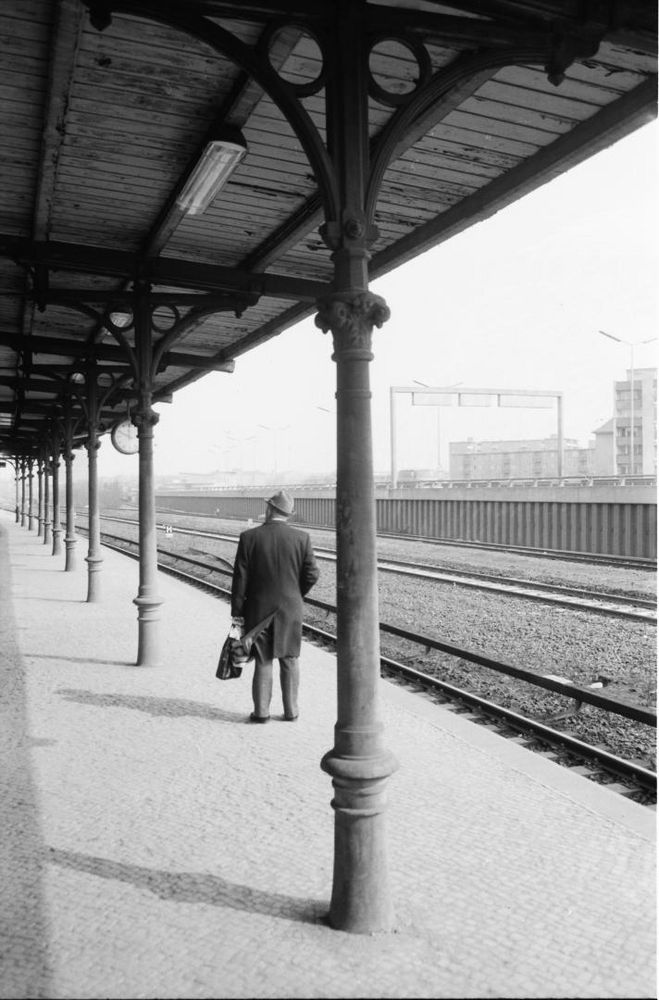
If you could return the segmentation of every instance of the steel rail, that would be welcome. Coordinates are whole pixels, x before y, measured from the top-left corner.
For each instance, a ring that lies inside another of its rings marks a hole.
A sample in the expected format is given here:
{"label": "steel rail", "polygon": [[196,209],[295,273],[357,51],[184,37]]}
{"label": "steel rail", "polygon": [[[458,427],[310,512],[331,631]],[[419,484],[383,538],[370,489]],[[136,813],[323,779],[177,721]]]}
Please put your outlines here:
{"label": "steel rail", "polygon": [[[391,624],[379,622],[381,632],[392,635],[428,649],[434,649],[535,686],[574,700],[579,705],[588,704],[603,710],[656,728],[657,722],[656,711],[614,699],[595,690],[535,673],[524,668],[501,662],[484,653],[460,648],[431,636],[411,632]],[[231,575],[231,568],[217,567],[199,559],[159,548],[161,554],[175,560],[224,575]],[[304,598],[306,604],[332,614],[336,614],[336,606],[308,596]],[[136,541],[104,533],[102,537],[126,544],[137,545]],[[212,584],[227,595],[231,592]],[[172,568],[163,563],[158,563],[163,568]],[[206,581],[195,578],[198,582],[205,583]],[[112,546],[120,550],[121,546]]]}
{"label": "steel rail", "polygon": [[[378,570],[410,576],[416,579],[423,579],[544,603],[579,611],[611,617],[620,617],[653,625],[657,625],[656,602],[645,599],[556,585],[470,572],[465,574],[455,570],[448,571],[432,565],[384,559],[378,561]],[[172,533],[221,541],[236,542],[238,536],[197,529],[172,526]],[[315,548],[317,558],[335,562],[336,554],[331,550]],[[137,524],[134,519],[103,515],[102,519],[118,523]],[[164,528],[165,524],[158,524],[158,528]]]}
{"label": "steel rail", "polygon": [[[446,695],[454,701],[470,705],[499,722],[504,721],[522,735],[529,732],[546,743],[577,755],[583,760],[594,761],[608,772],[625,779],[637,782],[644,790],[656,793],[657,777],[656,773],[562,732],[478,696],[385,656],[381,656],[380,661],[385,670]],[[159,562],[160,569],[198,587],[229,597],[230,591],[177,568]],[[336,645],[336,635],[303,622],[304,633]],[[106,539],[113,537],[122,544],[117,545],[104,541],[108,546],[133,558],[138,558],[138,553],[125,551],[125,544],[137,546],[137,542],[114,536],[104,535]],[[216,568],[177,553],[169,553],[176,560],[203,566],[213,572]],[[398,635],[412,635],[394,627],[381,625],[382,629]],[[306,603],[328,610],[333,607],[323,602],[307,599]],[[545,678],[536,678],[546,682],[540,685],[557,691],[557,683]],[[584,689],[576,689],[581,694],[602,698]],[[442,643],[443,648],[460,653],[467,653]],[[430,638],[417,636],[416,641],[425,642]],[[614,711],[610,704],[598,706]],[[473,662],[483,662],[488,658],[479,658]],[[573,697],[575,689],[572,688],[568,694]],[[480,654],[466,654],[476,658]],[[494,660],[484,665],[494,665]]]}

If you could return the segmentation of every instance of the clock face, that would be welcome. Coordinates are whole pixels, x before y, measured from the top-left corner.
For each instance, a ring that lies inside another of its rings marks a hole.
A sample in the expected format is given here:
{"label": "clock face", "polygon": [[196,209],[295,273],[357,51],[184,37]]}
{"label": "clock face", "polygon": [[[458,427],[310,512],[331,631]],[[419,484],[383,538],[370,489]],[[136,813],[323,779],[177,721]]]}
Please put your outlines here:
{"label": "clock face", "polygon": [[124,420],[114,425],[111,434],[111,439],[115,449],[124,454],[133,454],[137,453],[139,449],[138,434],[137,427],[129,420]]}

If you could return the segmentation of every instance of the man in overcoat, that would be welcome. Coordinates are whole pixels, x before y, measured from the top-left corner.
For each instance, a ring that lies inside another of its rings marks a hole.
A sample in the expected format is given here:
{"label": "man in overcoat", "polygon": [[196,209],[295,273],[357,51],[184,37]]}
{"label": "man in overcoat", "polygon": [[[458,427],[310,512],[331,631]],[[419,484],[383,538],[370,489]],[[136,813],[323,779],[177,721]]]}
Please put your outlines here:
{"label": "man in overcoat", "polygon": [[247,632],[273,615],[272,620],[254,640],[255,667],[252,688],[254,709],[249,719],[254,722],[268,722],[273,682],[273,658],[279,659],[284,718],[293,722],[298,716],[299,661],[303,614],[303,598],[317,581],[319,574],[308,533],[286,523],[294,511],[293,498],[283,489],[267,500],[265,523],[241,533],[233,569],[231,611],[234,622]]}

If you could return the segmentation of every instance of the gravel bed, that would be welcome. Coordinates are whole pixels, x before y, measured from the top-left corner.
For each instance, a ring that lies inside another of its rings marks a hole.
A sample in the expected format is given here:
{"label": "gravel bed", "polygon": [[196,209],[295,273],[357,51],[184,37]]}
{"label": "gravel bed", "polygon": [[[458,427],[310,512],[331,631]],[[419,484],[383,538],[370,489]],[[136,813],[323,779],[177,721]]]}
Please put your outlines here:
{"label": "gravel bed", "polygon": [[[379,580],[380,616],[383,621],[540,674],[552,674],[584,686],[600,682],[609,696],[638,705],[654,707],[656,699],[656,627],[640,622],[602,616],[449,585],[439,585],[411,578],[381,574]],[[575,715],[573,701],[437,651],[429,650],[383,634],[381,642],[383,654],[519,712],[563,729],[583,740],[655,770],[656,766],[655,729],[586,705]],[[433,545],[384,539],[377,545],[381,556],[438,564],[438,552],[442,551],[442,564],[558,583],[648,595],[656,591],[655,575],[644,571],[552,561],[488,551],[441,549]],[[233,561],[236,543],[165,535],[160,530],[158,543],[187,555],[202,558],[192,547]],[[166,520],[174,525],[237,534],[247,522],[171,515]],[[331,603],[335,602],[334,566],[321,562],[321,578],[310,596]],[[308,622],[331,631],[334,623],[324,614],[309,608]],[[316,547],[330,548],[328,532],[309,532]],[[136,529],[114,523],[104,530],[136,538]],[[223,575],[217,582],[228,587],[229,576]],[[562,723],[554,718],[572,712]]]}
{"label": "gravel bed", "polygon": [[[581,587],[641,597],[657,597],[657,578],[655,573],[648,570],[603,566],[486,550],[478,550],[428,542],[409,541],[379,537],[377,548],[380,557],[415,562],[464,572],[497,573],[515,578],[567,586]],[[166,513],[161,511],[158,516],[159,521],[182,526],[183,522],[188,526],[198,530],[211,531],[236,535],[247,527],[248,522],[237,519],[221,519]],[[303,528],[308,532],[315,547],[334,550],[335,546],[333,532],[325,529]],[[201,548],[207,540],[200,540]]]}

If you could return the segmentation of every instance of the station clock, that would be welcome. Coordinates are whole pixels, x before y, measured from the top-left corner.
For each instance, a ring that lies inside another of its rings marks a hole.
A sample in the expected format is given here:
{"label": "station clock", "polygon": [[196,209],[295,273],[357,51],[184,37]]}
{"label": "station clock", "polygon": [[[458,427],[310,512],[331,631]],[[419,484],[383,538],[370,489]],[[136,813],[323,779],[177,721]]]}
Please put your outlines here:
{"label": "station clock", "polygon": [[137,453],[139,449],[138,434],[137,427],[128,419],[124,419],[113,426],[111,433],[111,441],[116,450],[123,454],[133,454]]}

